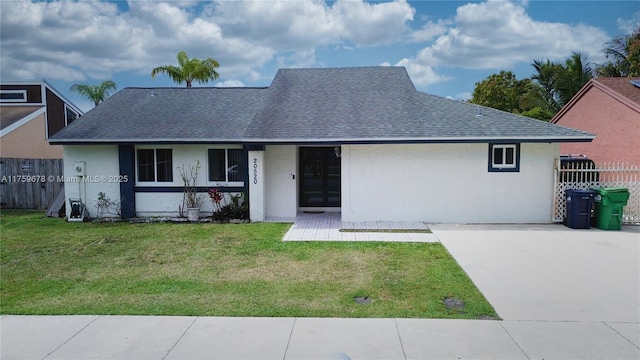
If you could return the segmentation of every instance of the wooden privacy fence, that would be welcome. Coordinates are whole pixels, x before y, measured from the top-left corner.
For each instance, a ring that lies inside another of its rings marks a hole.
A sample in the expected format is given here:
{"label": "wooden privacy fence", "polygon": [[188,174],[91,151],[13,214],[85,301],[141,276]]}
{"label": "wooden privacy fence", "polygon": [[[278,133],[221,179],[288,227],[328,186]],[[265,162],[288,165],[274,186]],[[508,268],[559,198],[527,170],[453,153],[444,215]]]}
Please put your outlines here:
{"label": "wooden privacy fence", "polygon": [[640,170],[637,166],[633,166],[623,163],[607,163],[597,164],[585,162],[565,163],[561,163],[560,159],[556,159],[554,167],[554,190],[553,213],[553,221],[562,222],[566,215],[566,205],[565,190],[572,189],[576,189],[587,190],[592,188],[609,187],[624,187],[628,189],[630,194],[627,204],[623,210],[623,217],[622,222],[628,224],[640,223]]}
{"label": "wooden privacy fence", "polygon": [[17,158],[0,158],[0,204],[3,209],[46,209],[48,205],[52,203],[58,192],[62,190],[64,185],[63,178],[63,159],[39,159]]}

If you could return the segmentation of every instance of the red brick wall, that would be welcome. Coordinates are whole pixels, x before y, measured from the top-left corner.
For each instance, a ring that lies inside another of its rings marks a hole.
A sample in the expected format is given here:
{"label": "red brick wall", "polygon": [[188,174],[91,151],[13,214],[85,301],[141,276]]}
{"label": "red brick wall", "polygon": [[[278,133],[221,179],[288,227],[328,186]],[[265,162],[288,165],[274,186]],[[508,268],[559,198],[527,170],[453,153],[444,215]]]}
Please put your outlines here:
{"label": "red brick wall", "polygon": [[613,98],[597,88],[591,87],[555,124],[585,131],[596,134],[596,138],[590,143],[561,143],[561,154],[585,154],[597,163],[604,162],[625,162],[640,166],[640,114],[629,107]]}

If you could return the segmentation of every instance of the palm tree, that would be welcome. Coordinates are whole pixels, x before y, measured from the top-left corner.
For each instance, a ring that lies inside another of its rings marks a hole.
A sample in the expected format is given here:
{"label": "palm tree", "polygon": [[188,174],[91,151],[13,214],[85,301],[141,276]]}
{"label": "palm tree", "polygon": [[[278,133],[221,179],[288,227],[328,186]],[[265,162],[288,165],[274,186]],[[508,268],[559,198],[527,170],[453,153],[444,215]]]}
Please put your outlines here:
{"label": "palm tree", "polygon": [[603,50],[608,62],[597,66],[596,70],[599,76],[610,77],[633,77],[640,76],[640,26],[632,34],[615,38],[606,44],[606,46]]}
{"label": "palm tree", "polygon": [[593,76],[593,71],[590,65],[582,54],[578,52],[574,52],[570,57],[566,59],[565,64],[562,71],[559,75],[555,90],[557,91],[559,97],[559,101],[562,106],[568,103]]}
{"label": "palm tree", "polygon": [[531,64],[537,72],[530,77],[534,81],[526,92],[522,99],[523,107],[531,109],[538,107],[547,111],[554,113],[558,111],[561,107],[559,103],[558,95],[556,90],[559,76],[562,71],[562,65],[558,64],[547,59],[546,62],[541,60],[536,60]]}
{"label": "palm tree", "polygon": [[116,91],[117,89],[115,82],[108,80],[103,82],[99,85],[77,84],[72,85],[70,89],[71,92],[75,92],[88,99],[93,101],[96,106],[101,102],[111,95],[111,91]]}
{"label": "palm tree", "polygon": [[186,87],[189,88],[192,86],[192,82],[195,81],[202,83],[217,79],[219,75],[215,69],[219,67],[219,63],[215,59],[209,58],[202,60],[195,58],[189,58],[185,51],[180,51],[177,55],[179,66],[167,65],[154,68],[151,73],[151,77],[154,78],[157,74],[162,73],[170,77],[175,82],[179,84],[186,81]]}
{"label": "palm tree", "polygon": [[564,64],[553,62],[547,59],[546,61],[538,60],[534,60],[532,65],[537,72],[530,77],[534,82],[530,84],[521,99],[521,107],[526,110],[531,110],[538,108],[545,113],[554,114],[558,112],[560,108],[570,101],[593,76],[593,71],[590,65],[582,54],[578,52],[573,52],[571,56],[566,59]]}

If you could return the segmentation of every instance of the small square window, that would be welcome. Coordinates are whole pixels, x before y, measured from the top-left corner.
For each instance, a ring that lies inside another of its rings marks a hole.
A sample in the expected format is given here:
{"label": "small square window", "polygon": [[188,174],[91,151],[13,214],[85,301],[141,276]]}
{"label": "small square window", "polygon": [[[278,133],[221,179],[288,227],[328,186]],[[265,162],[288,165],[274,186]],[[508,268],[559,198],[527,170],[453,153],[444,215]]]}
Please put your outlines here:
{"label": "small square window", "polygon": [[519,172],[519,166],[520,144],[489,144],[489,157],[488,172]]}

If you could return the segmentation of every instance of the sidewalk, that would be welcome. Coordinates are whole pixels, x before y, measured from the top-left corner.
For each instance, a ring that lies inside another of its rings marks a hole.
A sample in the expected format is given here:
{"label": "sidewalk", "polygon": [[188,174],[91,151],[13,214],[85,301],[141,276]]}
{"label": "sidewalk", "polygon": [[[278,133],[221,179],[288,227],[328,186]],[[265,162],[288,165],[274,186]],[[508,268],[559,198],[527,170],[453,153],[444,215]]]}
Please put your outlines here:
{"label": "sidewalk", "polygon": [[283,241],[371,241],[394,242],[439,242],[435,235],[429,232],[427,225],[421,222],[410,222],[406,221],[398,222],[377,221],[365,222],[341,222],[341,212],[327,212],[315,214],[299,213],[290,229],[283,237]]}
{"label": "sidewalk", "polygon": [[283,359],[481,359],[640,359],[640,323],[519,321],[412,319],[255,318],[123,316],[10,316],[0,317],[0,357],[5,360],[14,359]]}

